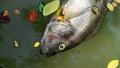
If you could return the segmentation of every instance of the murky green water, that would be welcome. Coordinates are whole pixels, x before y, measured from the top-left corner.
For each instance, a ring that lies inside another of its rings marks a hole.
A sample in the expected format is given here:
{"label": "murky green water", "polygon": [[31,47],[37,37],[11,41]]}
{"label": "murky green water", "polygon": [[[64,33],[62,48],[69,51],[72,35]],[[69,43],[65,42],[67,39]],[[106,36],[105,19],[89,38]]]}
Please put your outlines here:
{"label": "murky green water", "polygon": [[[93,37],[91,39],[87,40],[81,44],[81,45],[69,50],[64,52],[48,58],[48,57],[39,54],[39,50],[38,48],[34,48],[33,45],[35,41],[40,41],[46,25],[49,21],[50,18],[48,17],[42,17],[42,15],[40,15],[40,19],[35,23],[34,24],[30,23],[29,22],[26,18],[26,16],[30,10],[32,10],[37,9],[39,1],[40,0],[1,0],[0,3],[0,10],[8,10],[9,14],[12,19],[11,23],[9,24],[4,24],[0,25],[0,68],[43,68],[106,68],[109,61],[116,59],[120,60],[120,20],[119,22],[120,16],[120,5],[116,8],[114,12],[108,12],[105,18],[101,28],[97,34]],[[16,40],[20,41],[20,46],[17,48],[14,47],[14,40]],[[21,13],[20,15],[15,15],[14,12],[15,8],[20,9]],[[119,66],[118,68],[120,67],[120,64]]]}

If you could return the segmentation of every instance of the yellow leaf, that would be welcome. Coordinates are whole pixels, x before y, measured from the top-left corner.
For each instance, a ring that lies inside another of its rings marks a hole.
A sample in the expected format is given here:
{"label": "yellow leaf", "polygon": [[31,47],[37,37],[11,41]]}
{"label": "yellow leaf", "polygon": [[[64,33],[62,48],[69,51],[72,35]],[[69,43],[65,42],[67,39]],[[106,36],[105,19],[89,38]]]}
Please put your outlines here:
{"label": "yellow leaf", "polygon": [[115,59],[117,60],[113,60],[109,62],[107,68],[117,68],[119,63],[119,60]]}
{"label": "yellow leaf", "polygon": [[120,3],[120,0],[113,0],[117,3]]}
{"label": "yellow leaf", "polygon": [[40,46],[40,42],[35,42],[34,45],[34,47],[36,47]]}
{"label": "yellow leaf", "polygon": [[108,2],[107,4],[107,8],[111,11],[114,11],[114,8],[112,4]]}

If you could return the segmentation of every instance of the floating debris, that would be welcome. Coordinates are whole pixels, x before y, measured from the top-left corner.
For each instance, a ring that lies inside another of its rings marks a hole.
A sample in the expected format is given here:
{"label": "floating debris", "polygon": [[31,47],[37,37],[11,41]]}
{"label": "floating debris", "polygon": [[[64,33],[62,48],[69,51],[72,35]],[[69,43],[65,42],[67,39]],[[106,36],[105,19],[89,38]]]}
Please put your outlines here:
{"label": "floating debris", "polygon": [[6,24],[10,23],[11,19],[10,20],[9,14],[7,10],[6,10],[0,13],[0,23],[5,24]]}
{"label": "floating debris", "polygon": [[19,47],[19,43],[20,44],[17,40],[14,40],[14,45],[15,47]]}
{"label": "floating debris", "polygon": [[28,16],[28,20],[32,23],[33,23],[37,20],[38,14],[39,13],[35,10],[34,10],[30,12]]}
{"label": "floating debris", "polygon": [[114,8],[118,6],[117,2],[118,3],[120,3],[120,0],[115,0],[111,3],[109,2],[107,3],[107,7],[110,11],[114,11]]}
{"label": "floating debris", "polygon": [[110,2],[107,3],[107,7],[110,11],[114,11],[114,7],[113,6]]}
{"label": "floating debris", "polygon": [[116,2],[112,2],[113,7],[117,7],[117,3]]}
{"label": "floating debris", "polygon": [[14,11],[16,15],[19,15],[20,14],[20,10],[19,9],[15,9],[15,11]]}
{"label": "floating debris", "polygon": [[8,16],[9,15],[7,10],[5,10],[3,14],[3,16]]}
{"label": "floating debris", "polygon": [[62,21],[62,22],[65,20],[65,16],[55,16],[55,18],[54,16],[52,20],[55,21]]}
{"label": "floating debris", "polygon": [[39,46],[40,46],[40,42],[35,42],[34,45],[35,48]]}
{"label": "floating debris", "polygon": [[113,60],[109,62],[107,68],[117,68],[119,64],[119,60],[115,59],[117,60]]}
{"label": "floating debris", "polygon": [[59,0],[55,0],[45,5],[43,9],[43,15],[46,16],[50,15],[51,14],[57,10],[58,10],[58,9],[60,6],[60,1]]}
{"label": "floating debris", "polygon": [[66,18],[65,15],[67,14],[68,10],[68,8],[60,8],[57,12],[55,17],[53,17],[53,21],[59,21],[64,22]]}

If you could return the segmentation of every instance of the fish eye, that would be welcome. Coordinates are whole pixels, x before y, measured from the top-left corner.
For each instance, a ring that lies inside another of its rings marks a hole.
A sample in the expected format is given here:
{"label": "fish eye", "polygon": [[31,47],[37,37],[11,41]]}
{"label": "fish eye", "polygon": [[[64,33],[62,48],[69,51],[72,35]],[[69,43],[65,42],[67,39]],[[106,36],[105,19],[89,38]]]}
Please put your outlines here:
{"label": "fish eye", "polygon": [[60,44],[59,46],[59,50],[61,50],[61,51],[65,49],[66,45],[64,44]]}

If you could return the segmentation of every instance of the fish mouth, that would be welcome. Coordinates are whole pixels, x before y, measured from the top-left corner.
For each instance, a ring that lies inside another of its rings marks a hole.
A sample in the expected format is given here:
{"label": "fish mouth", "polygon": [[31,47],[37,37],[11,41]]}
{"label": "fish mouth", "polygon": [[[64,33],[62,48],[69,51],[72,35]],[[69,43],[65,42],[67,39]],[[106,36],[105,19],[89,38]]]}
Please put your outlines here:
{"label": "fish mouth", "polygon": [[48,57],[56,55],[58,53],[60,53],[55,51],[51,52],[43,50],[40,48],[40,54],[43,55],[44,55]]}
{"label": "fish mouth", "polygon": [[[49,46],[48,48],[44,40],[43,41],[41,44],[40,49],[40,54],[42,55],[46,55],[48,57],[55,55],[59,52],[55,51],[53,51],[49,50]],[[56,39],[60,39],[61,41],[62,38],[60,36],[53,32],[50,32],[48,36],[50,38],[48,38],[50,41]]]}
{"label": "fish mouth", "polygon": [[[53,56],[56,55],[57,53],[49,53],[48,51],[47,53],[44,53],[45,56],[50,57],[50,56]],[[43,54],[42,55],[43,55]]]}
{"label": "fish mouth", "polygon": [[47,52],[46,55],[48,57],[56,55],[58,53],[60,52],[51,52],[53,53]]}

